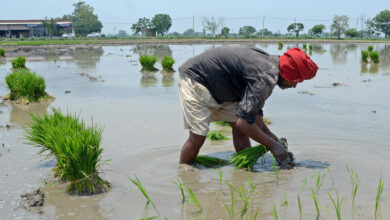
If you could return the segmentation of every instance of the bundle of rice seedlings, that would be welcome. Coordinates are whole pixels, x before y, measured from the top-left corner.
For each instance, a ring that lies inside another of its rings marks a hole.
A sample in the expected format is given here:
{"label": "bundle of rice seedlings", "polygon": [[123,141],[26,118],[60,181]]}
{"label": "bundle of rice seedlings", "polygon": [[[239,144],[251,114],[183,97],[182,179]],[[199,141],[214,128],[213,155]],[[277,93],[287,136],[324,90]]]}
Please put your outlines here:
{"label": "bundle of rice seedlings", "polygon": [[37,101],[41,98],[46,97],[45,86],[45,81],[43,77],[38,76],[34,73],[26,69],[18,69],[10,74],[6,76],[6,81],[7,85],[10,90],[10,100],[16,100],[20,98],[25,98],[30,101]]}
{"label": "bundle of rice seedlings", "polygon": [[210,140],[230,140],[230,139],[220,132],[216,131],[211,131],[207,134],[207,138]]}
{"label": "bundle of rice seedlings", "polygon": [[26,69],[27,67],[25,66],[26,58],[22,56],[17,57],[16,59],[12,60],[12,68],[16,70],[17,69]]}
{"label": "bundle of rice seedlings", "polygon": [[139,59],[140,62],[142,67],[141,72],[151,72],[159,70],[153,66],[157,61],[157,57],[153,56],[145,55],[141,55]]}
{"label": "bundle of rice seedlings", "polygon": [[57,160],[57,164],[54,169],[55,175],[61,179],[69,182],[67,190],[69,193],[82,194],[96,194],[107,191],[110,187],[110,184],[99,176],[99,170],[101,162],[101,154],[103,149],[100,146],[102,133],[102,129],[94,125],[87,127],[84,122],[79,120],[78,116],[69,114],[63,115],[58,109],[52,108],[53,114],[40,117],[33,114],[33,121],[30,127],[28,128],[26,137],[30,144],[42,148],[40,153],[48,151],[50,154],[55,156]]}
{"label": "bundle of rice seedlings", "polygon": [[167,73],[171,73],[175,71],[174,70],[173,67],[172,67],[175,62],[175,60],[170,56],[166,56],[162,59],[161,64],[163,68],[163,72]]}
{"label": "bundle of rice seedlings", "polygon": [[214,124],[221,126],[231,127],[229,123],[224,121],[215,121]]}
{"label": "bundle of rice seedlings", "polygon": [[230,164],[230,162],[226,160],[210,156],[204,155],[198,155],[195,160],[195,163],[202,165],[208,168],[216,168],[224,166]]}
{"label": "bundle of rice seedlings", "polygon": [[5,57],[5,49],[4,48],[0,48],[0,57]]}
{"label": "bundle of rice seedlings", "polygon": [[235,167],[239,169],[248,167],[252,168],[259,158],[264,155],[268,151],[266,147],[262,145],[258,145],[254,147],[249,147],[232,155],[232,159],[231,162]]}
{"label": "bundle of rice seedlings", "polygon": [[370,58],[372,62],[377,63],[379,63],[380,59],[378,58],[380,57],[379,52],[375,51],[373,51],[369,53]]}

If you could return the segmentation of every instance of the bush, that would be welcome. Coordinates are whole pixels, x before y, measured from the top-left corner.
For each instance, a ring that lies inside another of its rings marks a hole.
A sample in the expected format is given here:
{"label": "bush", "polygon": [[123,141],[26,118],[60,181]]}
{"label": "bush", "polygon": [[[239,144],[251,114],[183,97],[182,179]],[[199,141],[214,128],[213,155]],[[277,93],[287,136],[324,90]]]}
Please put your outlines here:
{"label": "bush", "polygon": [[362,55],[361,61],[364,62],[368,62],[369,52],[367,51],[361,51],[361,57]]}
{"label": "bush", "polygon": [[309,44],[309,50],[313,50],[313,45],[311,44]]}
{"label": "bush", "polygon": [[166,72],[174,72],[174,69],[172,67],[175,62],[173,58],[170,56],[165,56],[162,60],[161,65],[162,63],[163,71]]}
{"label": "bush", "polygon": [[0,48],[0,57],[4,57],[5,55],[5,49],[4,48]]}
{"label": "bush", "polygon": [[373,46],[368,46],[368,51],[371,52],[373,51]]}
{"label": "bush", "polygon": [[369,53],[370,58],[372,62],[377,63],[379,63],[380,59],[379,61],[379,55],[380,57],[379,52],[375,51],[373,51]]}
{"label": "bush", "polygon": [[94,125],[87,127],[83,120],[79,120],[78,116],[69,114],[63,115],[59,109],[52,108],[53,115],[45,115],[41,117],[32,114],[33,121],[30,126],[26,131],[26,137],[30,144],[42,148],[40,153],[47,151],[57,159],[57,164],[54,170],[56,175],[61,179],[69,182],[67,190],[70,193],[85,194],[95,194],[107,191],[110,187],[110,184],[99,176],[99,171],[101,154],[103,150],[100,146],[102,135],[102,129]]}
{"label": "bush", "polygon": [[15,69],[26,69],[25,63],[26,61],[25,57],[19,56],[19,57],[13,60],[12,61],[12,68]]}
{"label": "bush", "polygon": [[155,56],[143,55],[141,56],[140,56],[139,60],[142,66],[142,70],[140,71],[155,71],[158,69],[154,67],[155,62],[156,64],[157,58]]}
{"label": "bush", "polygon": [[20,98],[25,98],[31,101],[37,101],[42,97],[46,97],[45,86],[45,82],[43,78],[38,76],[37,77],[35,73],[31,73],[28,69],[20,69],[6,76],[6,81],[7,85],[10,90],[10,100],[16,100]]}

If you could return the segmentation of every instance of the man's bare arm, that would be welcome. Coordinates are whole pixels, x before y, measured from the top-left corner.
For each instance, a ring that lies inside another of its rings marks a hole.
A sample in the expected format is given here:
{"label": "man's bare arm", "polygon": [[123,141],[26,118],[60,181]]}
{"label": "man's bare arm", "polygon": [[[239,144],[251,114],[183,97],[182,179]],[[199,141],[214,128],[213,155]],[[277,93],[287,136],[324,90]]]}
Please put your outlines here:
{"label": "man's bare arm", "polygon": [[264,122],[263,117],[259,115],[257,115],[256,118],[256,122],[255,122],[258,127],[267,135],[275,141],[279,142],[279,140],[277,136],[270,131],[268,127]]}

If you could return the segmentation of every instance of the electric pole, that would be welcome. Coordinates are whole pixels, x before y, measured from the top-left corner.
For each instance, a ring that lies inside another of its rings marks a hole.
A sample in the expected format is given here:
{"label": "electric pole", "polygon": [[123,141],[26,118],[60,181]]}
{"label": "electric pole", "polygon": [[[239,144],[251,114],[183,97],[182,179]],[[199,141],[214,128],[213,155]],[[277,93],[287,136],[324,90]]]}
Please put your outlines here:
{"label": "electric pole", "polygon": [[263,20],[262,29],[262,37],[264,37],[264,26],[265,20],[265,16],[263,16]]}

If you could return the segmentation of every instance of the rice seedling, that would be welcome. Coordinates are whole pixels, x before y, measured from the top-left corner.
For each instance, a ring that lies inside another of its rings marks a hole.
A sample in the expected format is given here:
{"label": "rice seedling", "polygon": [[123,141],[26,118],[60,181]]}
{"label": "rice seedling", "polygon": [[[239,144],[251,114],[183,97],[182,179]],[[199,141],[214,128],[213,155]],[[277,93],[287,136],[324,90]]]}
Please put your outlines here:
{"label": "rice seedling", "polygon": [[311,44],[309,44],[309,50],[312,51],[313,49],[313,45]]}
{"label": "rice seedling", "polygon": [[249,147],[232,155],[232,159],[231,161],[232,165],[238,169],[245,168],[249,167],[252,168],[259,158],[267,152],[267,149],[262,145],[258,145],[254,147]]}
{"label": "rice seedling", "polygon": [[184,203],[186,199],[185,193],[184,192],[184,188],[182,183],[177,177],[177,180],[173,182],[173,183],[179,187],[182,197],[182,202]]}
{"label": "rice seedling", "polygon": [[303,44],[303,50],[307,50],[307,44]]}
{"label": "rice seedling", "polygon": [[26,131],[26,138],[30,144],[41,148],[40,154],[47,151],[51,154],[55,156],[57,160],[57,164],[54,169],[55,175],[61,179],[69,182],[67,189],[68,193],[85,194],[95,194],[105,192],[110,188],[110,184],[99,176],[99,169],[101,165],[101,154],[103,150],[100,146],[102,135],[102,129],[94,125],[87,127],[83,120],[79,121],[77,116],[68,114],[64,116],[59,109],[52,108],[53,115],[45,115],[41,117],[32,114],[32,122],[30,126]]}
{"label": "rice seedling", "polygon": [[199,202],[197,198],[190,187],[188,186],[186,186],[187,190],[187,191],[192,202],[194,202],[196,206],[200,209],[199,211],[201,212],[203,209]]}
{"label": "rice seedling", "polygon": [[278,220],[278,216],[277,211],[275,204],[273,206],[273,216],[275,220]]}
{"label": "rice seedling", "polygon": [[162,59],[161,64],[163,68],[163,72],[169,73],[174,72],[174,69],[172,67],[175,62],[175,60],[170,56],[166,56]]}
{"label": "rice seedling", "polygon": [[220,132],[216,131],[212,130],[214,131],[210,131],[207,135],[207,138],[210,140],[230,140],[230,139]]}
{"label": "rice seedling", "polygon": [[27,99],[29,101],[36,101],[46,96],[45,87],[46,89],[44,78],[40,77],[26,69],[19,69],[6,76],[6,81],[7,85],[10,90],[10,100],[17,100],[21,98]]}
{"label": "rice seedling", "polygon": [[195,160],[195,163],[198,164],[202,165],[208,168],[216,168],[224,166],[230,164],[230,162],[226,160],[218,158],[205,155],[198,155]]}
{"label": "rice seedling", "polygon": [[276,159],[272,158],[272,162],[273,170],[277,180],[279,180],[278,174],[279,170],[277,168],[276,170],[275,160]]}
{"label": "rice seedling", "polygon": [[307,179],[305,178],[302,184],[301,191],[303,191],[306,185],[307,181]]}
{"label": "rice seedling", "polygon": [[368,63],[369,52],[367,51],[361,51],[361,58],[362,56],[361,61],[364,62]]}
{"label": "rice seedling", "polygon": [[216,121],[212,123],[214,123],[214,124],[222,126],[231,127],[229,123],[224,121]]}
{"label": "rice seedling", "polygon": [[346,164],[346,169],[349,175],[352,186],[352,206],[354,207],[355,198],[356,198],[357,191],[359,187],[360,182],[357,171],[356,171],[351,168]]}
{"label": "rice seedling", "polygon": [[312,192],[311,197],[313,198],[315,205],[317,213],[317,216],[320,216],[319,204],[318,203],[317,196],[313,188],[312,187]]}
{"label": "rice seedling", "polygon": [[0,57],[5,57],[5,49],[4,48],[0,48]]}
{"label": "rice seedling", "polygon": [[234,192],[233,188],[232,187],[230,188],[231,194],[231,203],[230,208],[228,205],[224,204],[225,209],[226,209],[230,217],[230,218],[234,220],[235,218],[235,207]]}
{"label": "rice seedling", "polygon": [[374,48],[371,44],[370,46],[368,46],[367,50],[370,52],[372,52]]}
{"label": "rice seedling", "polygon": [[383,180],[382,182],[382,174],[381,174],[378,187],[376,198],[375,209],[375,213],[374,211],[375,216],[375,220],[377,219],[377,213],[379,206],[379,204],[382,192],[383,192],[384,182]]}
{"label": "rice seedling", "polygon": [[330,192],[328,192],[328,194],[334,206],[338,220],[341,220],[341,208],[343,201],[343,197],[340,201],[340,198],[338,193],[336,190],[336,196],[332,196]]}
{"label": "rice seedling", "polygon": [[220,168],[218,172],[219,174],[219,181],[220,191],[222,191],[222,184],[223,176],[223,172]]}
{"label": "rice seedling", "polygon": [[323,184],[326,174],[324,173],[317,172],[315,175],[316,177],[316,193],[317,195],[320,189]]}
{"label": "rice seedling", "polygon": [[373,63],[379,63],[380,61],[379,56],[380,58],[379,52],[375,51],[373,51],[369,53],[370,58]]}
{"label": "rice seedling", "polygon": [[300,218],[298,219],[302,220],[302,212],[303,208],[299,194],[297,196],[298,201],[299,215]]}
{"label": "rice seedling", "polygon": [[142,67],[141,71],[144,72],[157,71],[158,69],[154,67],[154,65],[157,61],[157,58],[155,56],[143,55],[139,57],[139,61],[140,61]]}
{"label": "rice seedling", "polygon": [[285,191],[284,194],[284,201],[282,201],[281,206],[281,207],[286,206],[288,206],[287,195]]}
{"label": "rice seedling", "polygon": [[26,69],[25,62],[26,62],[26,58],[21,56],[17,57],[16,59],[12,60],[12,67],[14,70],[21,69]]}
{"label": "rice seedling", "polygon": [[271,125],[272,123],[273,122],[269,119],[265,117],[263,117],[263,120],[266,125]]}
{"label": "rice seedling", "polygon": [[282,42],[278,42],[278,48],[280,51],[283,47],[283,43]]}
{"label": "rice seedling", "polygon": [[146,190],[146,189],[142,184],[140,180],[139,180],[137,176],[133,177],[135,178],[128,177],[133,184],[136,185],[139,190],[142,193],[146,200],[146,204],[145,205],[146,207],[150,204],[159,216],[160,216],[160,214],[157,208],[150,197]]}

